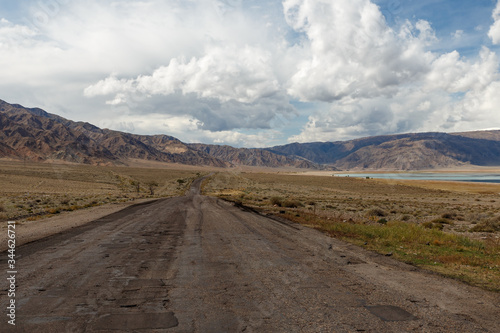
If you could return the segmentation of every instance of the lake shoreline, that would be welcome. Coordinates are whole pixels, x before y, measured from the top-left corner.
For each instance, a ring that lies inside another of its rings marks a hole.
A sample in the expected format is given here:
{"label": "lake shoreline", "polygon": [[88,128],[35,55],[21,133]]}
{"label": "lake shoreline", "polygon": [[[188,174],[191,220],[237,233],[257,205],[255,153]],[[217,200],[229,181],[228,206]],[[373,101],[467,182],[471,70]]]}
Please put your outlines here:
{"label": "lake shoreline", "polygon": [[470,173],[453,173],[431,172],[422,173],[412,172],[400,172],[396,173],[335,173],[331,176],[342,177],[349,177],[364,178],[368,179],[372,178],[377,179],[406,180],[449,181],[458,182],[483,183],[500,184],[500,173],[480,173],[474,172]]}

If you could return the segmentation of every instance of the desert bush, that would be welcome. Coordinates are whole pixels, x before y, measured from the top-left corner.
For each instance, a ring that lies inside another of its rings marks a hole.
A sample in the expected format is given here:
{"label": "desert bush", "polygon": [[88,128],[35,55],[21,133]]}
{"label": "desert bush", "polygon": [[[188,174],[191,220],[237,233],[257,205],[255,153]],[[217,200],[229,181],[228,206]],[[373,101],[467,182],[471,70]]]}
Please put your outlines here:
{"label": "desert bush", "polygon": [[457,217],[457,213],[455,212],[446,212],[441,215],[441,218],[446,219],[455,219]]}
{"label": "desert bush", "polygon": [[381,224],[387,224],[388,221],[386,220],[388,219],[382,218],[377,221],[377,222]]}
{"label": "desert bush", "polygon": [[130,185],[134,187],[137,193],[140,193],[140,188],[141,190],[140,183],[139,181],[131,180],[130,183]]}
{"label": "desert bush", "polygon": [[466,219],[470,221],[472,223],[470,224],[475,224],[480,223],[487,220],[489,217],[487,214],[483,213],[471,213],[466,216]]}
{"label": "desert bush", "polygon": [[52,208],[48,210],[48,213],[51,214],[58,214],[60,213],[60,209],[54,208]]}
{"label": "desert bush", "polygon": [[302,203],[300,201],[296,200],[287,200],[282,203],[283,208],[284,207],[289,208],[297,208],[302,206]]}
{"label": "desert bush", "polygon": [[0,204],[0,212],[5,212],[5,208],[3,204]]}
{"label": "desert bush", "polygon": [[434,223],[431,221],[426,222],[422,223],[422,226],[427,229],[432,229],[443,230],[444,227],[443,224],[439,223]]}
{"label": "desert bush", "polygon": [[277,197],[271,197],[270,200],[271,205],[275,206],[282,207],[283,202],[281,198]]}
{"label": "desert bush", "polygon": [[151,181],[146,184],[150,192],[150,195],[154,195],[155,191],[155,188],[159,186],[159,184],[155,181]]}
{"label": "desert bush", "polygon": [[434,223],[433,228],[433,229],[442,230],[444,229],[444,225],[439,223]]}
{"label": "desert bush", "polygon": [[370,209],[366,214],[368,216],[383,217],[387,216],[387,213],[381,209],[379,208],[372,208],[374,209]]}
{"label": "desert bush", "polygon": [[495,232],[500,231],[500,216],[498,216],[477,224],[468,231],[472,232]]}
{"label": "desert bush", "polygon": [[452,224],[454,223],[450,220],[446,218],[441,218],[443,217],[432,220],[433,223],[440,224]]}

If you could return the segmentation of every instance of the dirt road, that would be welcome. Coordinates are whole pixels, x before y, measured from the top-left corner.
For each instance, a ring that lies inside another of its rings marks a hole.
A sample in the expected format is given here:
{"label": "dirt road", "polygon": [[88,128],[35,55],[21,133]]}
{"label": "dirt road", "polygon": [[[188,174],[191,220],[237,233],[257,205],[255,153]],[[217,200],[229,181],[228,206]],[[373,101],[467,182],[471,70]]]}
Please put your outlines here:
{"label": "dirt road", "polygon": [[[396,262],[388,257],[377,255],[332,239],[312,229],[259,215],[216,199],[199,195],[200,181],[196,181],[187,196],[134,206],[82,226],[17,248],[16,303],[16,327],[7,324],[8,289],[5,270],[0,296],[3,313],[0,325],[0,332],[308,332],[500,332],[500,298],[498,293],[490,293]],[[7,266],[5,251],[2,255],[2,265]]]}

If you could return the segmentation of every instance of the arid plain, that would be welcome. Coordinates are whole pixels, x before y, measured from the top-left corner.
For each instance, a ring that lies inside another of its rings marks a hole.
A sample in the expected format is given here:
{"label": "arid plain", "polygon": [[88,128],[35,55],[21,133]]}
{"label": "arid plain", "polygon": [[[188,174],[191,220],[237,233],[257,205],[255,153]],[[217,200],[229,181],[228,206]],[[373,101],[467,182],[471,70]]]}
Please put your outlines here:
{"label": "arid plain", "polygon": [[286,173],[254,173],[222,174],[215,175],[205,188],[205,192],[254,208],[268,214],[276,214],[291,220],[323,231],[333,236],[377,252],[396,257],[401,260],[488,289],[500,291],[500,185],[450,182],[385,180],[336,177]]}
{"label": "arid plain", "polygon": [[450,182],[363,179],[334,177],[329,173],[310,174],[288,170],[276,171],[249,168],[229,171],[223,169],[190,167],[158,163],[138,163],[133,167],[114,167],[45,163],[26,163],[5,160],[0,163],[0,220],[17,220],[21,243],[85,223],[135,203],[159,198],[182,195],[192,181],[202,175],[212,174],[202,186],[203,194],[217,197],[249,207],[263,214],[272,214],[326,232],[332,236],[421,267],[494,291],[500,291],[500,185]]}

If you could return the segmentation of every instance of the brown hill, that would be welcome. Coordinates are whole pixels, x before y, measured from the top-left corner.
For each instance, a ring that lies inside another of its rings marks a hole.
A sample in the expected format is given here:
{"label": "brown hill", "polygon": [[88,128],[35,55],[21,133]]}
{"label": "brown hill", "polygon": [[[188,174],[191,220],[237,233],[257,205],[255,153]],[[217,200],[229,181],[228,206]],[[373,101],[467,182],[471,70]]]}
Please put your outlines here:
{"label": "brown hill", "polygon": [[73,131],[66,126],[54,119],[35,115],[28,110],[16,105],[10,105],[4,102],[0,102],[0,140],[2,144],[12,149],[16,153],[11,155],[26,157],[32,160],[40,161],[48,159],[57,159],[80,163],[90,163],[95,161],[106,162],[115,160],[111,153],[96,144],[80,133]]}
{"label": "brown hill", "polygon": [[243,165],[247,166],[270,167],[286,167],[301,168],[316,169],[325,168],[325,166],[322,167],[317,164],[300,157],[292,157],[274,153],[268,150],[260,149],[234,148],[230,146],[209,145],[201,144],[189,144],[188,146],[192,148],[206,153],[219,159],[230,163],[235,166]]}
{"label": "brown hill", "polygon": [[19,157],[16,151],[10,147],[0,142],[0,158],[7,157]]}
{"label": "brown hill", "polygon": [[431,144],[425,140],[412,141],[411,138],[404,138],[383,143],[383,144],[364,147],[335,162],[335,165],[342,170],[363,169],[380,169],[403,170],[415,170],[439,168],[464,165],[465,163],[460,161],[455,157],[447,156],[436,149],[437,143]]}
{"label": "brown hill", "polygon": [[487,131],[474,131],[470,132],[450,133],[450,134],[469,138],[480,139],[495,141],[500,141],[500,130],[491,130]]}
{"label": "brown hill", "polygon": [[364,169],[407,170],[417,170],[452,167],[466,165],[491,166],[500,166],[500,131],[473,132],[449,134],[443,133],[426,133],[391,135],[366,138],[343,142],[309,143],[301,144],[297,143],[270,148],[270,151],[280,154],[303,157],[315,163],[329,164],[341,170]]}
{"label": "brown hill", "polygon": [[188,145],[173,137],[165,135],[138,135],[99,128],[89,123],[72,121],[37,108],[26,108],[20,105],[12,105],[0,100],[0,157],[28,158],[35,161],[56,160],[90,164],[126,164],[128,159],[138,159],[183,164],[222,167],[238,166],[242,165],[249,166],[315,168],[320,168],[317,164],[306,161],[302,158],[291,158],[264,150],[254,149],[239,149],[235,148],[203,145]]}
{"label": "brown hill", "polygon": [[225,167],[236,166],[283,167],[350,170],[358,169],[413,170],[452,167],[466,165],[491,166],[500,166],[500,131],[483,131],[459,133],[425,133],[390,135],[365,138],[342,142],[296,143],[264,149],[252,149],[200,144],[186,144],[173,137],[165,135],[137,135],[106,129],[101,129],[88,123],[72,121],[37,108],[30,109],[17,105],[12,105],[0,100],[0,157],[6,157],[41,161],[48,160],[60,160],[79,163],[96,164],[126,164],[128,159],[139,159],[172,163]]}
{"label": "brown hill", "polygon": [[34,161],[57,160],[90,164],[123,164],[130,158],[196,165],[203,165],[225,167],[226,163],[201,152],[191,149],[175,138],[166,136],[145,137],[106,129],[102,129],[87,123],[71,121],[56,115],[50,114],[40,109],[30,109],[0,101],[0,153],[5,157],[26,157]]}

